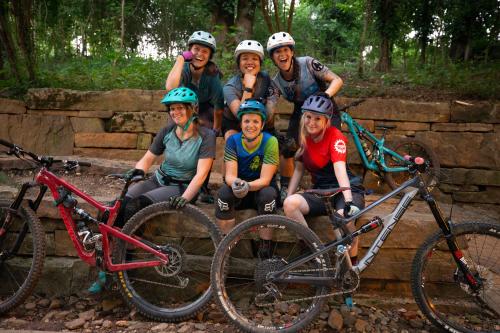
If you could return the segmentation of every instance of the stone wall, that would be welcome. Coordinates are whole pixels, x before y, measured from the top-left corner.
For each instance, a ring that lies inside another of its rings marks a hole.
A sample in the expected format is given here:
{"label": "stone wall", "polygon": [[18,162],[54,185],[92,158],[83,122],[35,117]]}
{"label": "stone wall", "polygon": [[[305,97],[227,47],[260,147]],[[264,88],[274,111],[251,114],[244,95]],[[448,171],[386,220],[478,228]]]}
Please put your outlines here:
{"label": "stone wall", "polygon": [[[142,156],[148,148],[155,134],[168,121],[168,116],[160,102],[164,91],[126,90],[116,90],[104,92],[87,92],[59,89],[30,89],[24,102],[0,98],[0,138],[12,141],[38,153],[62,155],[76,155],[117,159],[136,160]],[[395,129],[390,131],[387,137],[389,143],[403,137],[414,137],[429,144],[435,151],[440,160],[443,174],[441,186],[443,200],[450,199],[451,194],[457,202],[500,204],[500,160],[499,155],[500,103],[480,102],[475,101],[466,106],[461,103],[426,102],[373,98],[354,108],[350,112],[363,126],[380,136],[381,132],[375,129],[377,125],[396,125]],[[289,103],[282,101],[275,119],[276,127],[280,130],[286,129],[292,109]],[[219,137],[217,156],[214,171],[221,171],[223,141]],[[352,165],[361,164],[351,139],[349,158]],[[353,99],[337,98],[338,105],[345,105]]]}
{"label": "stone wall", "polygon": [[[0,138],[10,141],[41,154],[86,156],[93,163],[92,172],[111,173],[128,168],[145,153],[157,131],[167,123],[168,116],[160,102],[163,91],[121,90],[102,92],[84,92],[56,89],[36,89],[29,91],[24,102],[0,98]],[[350,111],[352,116],[379,137],[382,133],[375,127],[383,124],[396,126],[387,136],[389,143],[404,137],[415,137],[429,144],[437,153],[444,173],[440,187],[440,198],[448,202],[452,195],[456,202],[481,204],[483,214],[471,213],[459,220],[475,220],[488,216],[498,216],[500,200],[500,161],[499,157],[500,105],[486,102],[475,102],[469,106],[453,103],[434,103],[372,98]],[[410,208],[369,269],[363,273],[363,286],[392,291],[396,293],[409,293],[408,284],[411,261],[418,246],[436,227],[428,210],[422,202],[417,201]],[[62,222],[47,195],[38,212],[45,228],[48,258],[39,288],[49,294],[77,292],[86,287],[93,271],[78,259]],[[287,103],[280,101],[279,112],[275,117],[276,128],[285,130],[293,108]],[[212,175],[212,184],[220,181],[223,141],[218,137],[217,158]],[[395,204],[394,200],[376,208],[364,217],[362,223],[374,216],[385,216]],[[328,221],[319,218],[311,221],[311,227],[321,236],[327,235],[330,231]],[[0,169],[24,168],[17,158],[0,162]],[[360,164],[360,159],[351,141],[349,158],[352,165]],[[366,250],[376,233],[361,237],[361,254]],[[129,160],[111,166],[90,157]],[[249,211],[240,213],[238,222],[256,213]],[[344,105],[353,100],[348,98],[337,98],[338,105]],[[201,206],[208,214],[213,215],[213,207]],[[443,210],[446,214],[451,210],[445,204]],[[113,198],[96,198],[103,202]],[[376,188],[377,183],[370,183],[371,188]],[[377,197],[367,197],[368,203]],[[0,187],[0,198],[4,192]]]}

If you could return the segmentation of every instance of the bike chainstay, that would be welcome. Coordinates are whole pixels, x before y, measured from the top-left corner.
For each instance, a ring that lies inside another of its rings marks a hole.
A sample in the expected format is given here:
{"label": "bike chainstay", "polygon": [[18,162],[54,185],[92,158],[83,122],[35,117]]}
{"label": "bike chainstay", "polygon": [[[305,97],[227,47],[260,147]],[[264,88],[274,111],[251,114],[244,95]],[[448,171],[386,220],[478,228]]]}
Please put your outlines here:
{"label": "bike chainstay", "polygon": [[[277,301],[272,303],[256,304],[261,307],[268,306],[272,306],[277,304],[286,303],[292,303],[304,301],[308,300],[326,298],[339,295],[353,292],[358,289],[360,281],[358,280],[356,286],[346,291],[339,291],[326,294],[318,296],[314,296],[299,298],[289,300]],[[328,268],[324,269],[309,269],[290,271],[290,273],[318,272],[331,271],[335,270],[335,268]]]}

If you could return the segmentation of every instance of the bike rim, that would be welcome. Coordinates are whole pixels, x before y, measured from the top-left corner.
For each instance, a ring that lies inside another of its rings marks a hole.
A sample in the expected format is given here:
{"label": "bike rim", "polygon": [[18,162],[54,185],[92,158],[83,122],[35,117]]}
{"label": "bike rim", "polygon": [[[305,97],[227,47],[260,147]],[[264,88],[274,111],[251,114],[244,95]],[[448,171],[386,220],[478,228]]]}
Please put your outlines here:
{"label": "bike rim", "polygon": [[497,331],[500,324],[500,239],[498,235],[490,234],[471,233],[457,236],[457,242],[475,277],[483,280],[483,285],[476,297],[469,287],[453,259],[445,239],[441,238],[427,253],[420,279],[422,287],[424,300],[430,310],[429,315],[436,323],[443,327],[451,326],[456,329],[470,332],[485,331]]}

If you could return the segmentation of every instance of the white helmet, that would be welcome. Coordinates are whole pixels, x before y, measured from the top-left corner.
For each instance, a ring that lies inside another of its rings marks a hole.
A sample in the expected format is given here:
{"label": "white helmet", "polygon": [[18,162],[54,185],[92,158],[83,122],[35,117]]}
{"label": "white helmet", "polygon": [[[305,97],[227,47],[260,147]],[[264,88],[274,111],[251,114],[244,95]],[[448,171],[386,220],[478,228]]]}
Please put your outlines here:
{"label": "white helmet", "polygon": [[252,53],[257,54],[260,58],[261,62],[263,60],[264,56],[264,50],[262,45],[260,42],[253,40],[245,40],[241,42],[240,42],[236,48],[235,51],[234,55],[236,60],[238,60],[239,55],[243,53]]}
{"label": "white helmet", "polygon": [[277,32],[270,36],[267,43],[267,51],[270,53],[279,47],[288,46],[293,49],[295,45],[295,41],[294,40],[290,34],[286,32]]}
{"label": "white helmet", "polygon": [[195,31],[190,37],[188,41],[188,46],[190,46],[193,44],[200,44],[209,47],[212,51],[214,54],[216,50],[216,41],[212,34],[209,33],[204,31]]}

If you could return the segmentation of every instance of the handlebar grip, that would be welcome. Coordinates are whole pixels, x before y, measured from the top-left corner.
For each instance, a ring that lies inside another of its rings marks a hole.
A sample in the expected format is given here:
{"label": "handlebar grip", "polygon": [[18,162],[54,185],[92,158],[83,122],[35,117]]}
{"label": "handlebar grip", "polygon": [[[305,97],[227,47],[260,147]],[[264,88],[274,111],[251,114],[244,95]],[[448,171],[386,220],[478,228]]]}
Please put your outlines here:
{"label": "handlebar grip", "polygon": [[9,142],[2,139],[0,139],[0,144],[5,146],[9,148],[14,148],[15,146],[15,145]]}
{"label": "handlebar grip", "polygon": [[90,164],[92,163],[88,162],[79,161],[78,163],[80,166],[89,167],[92,165]]}

